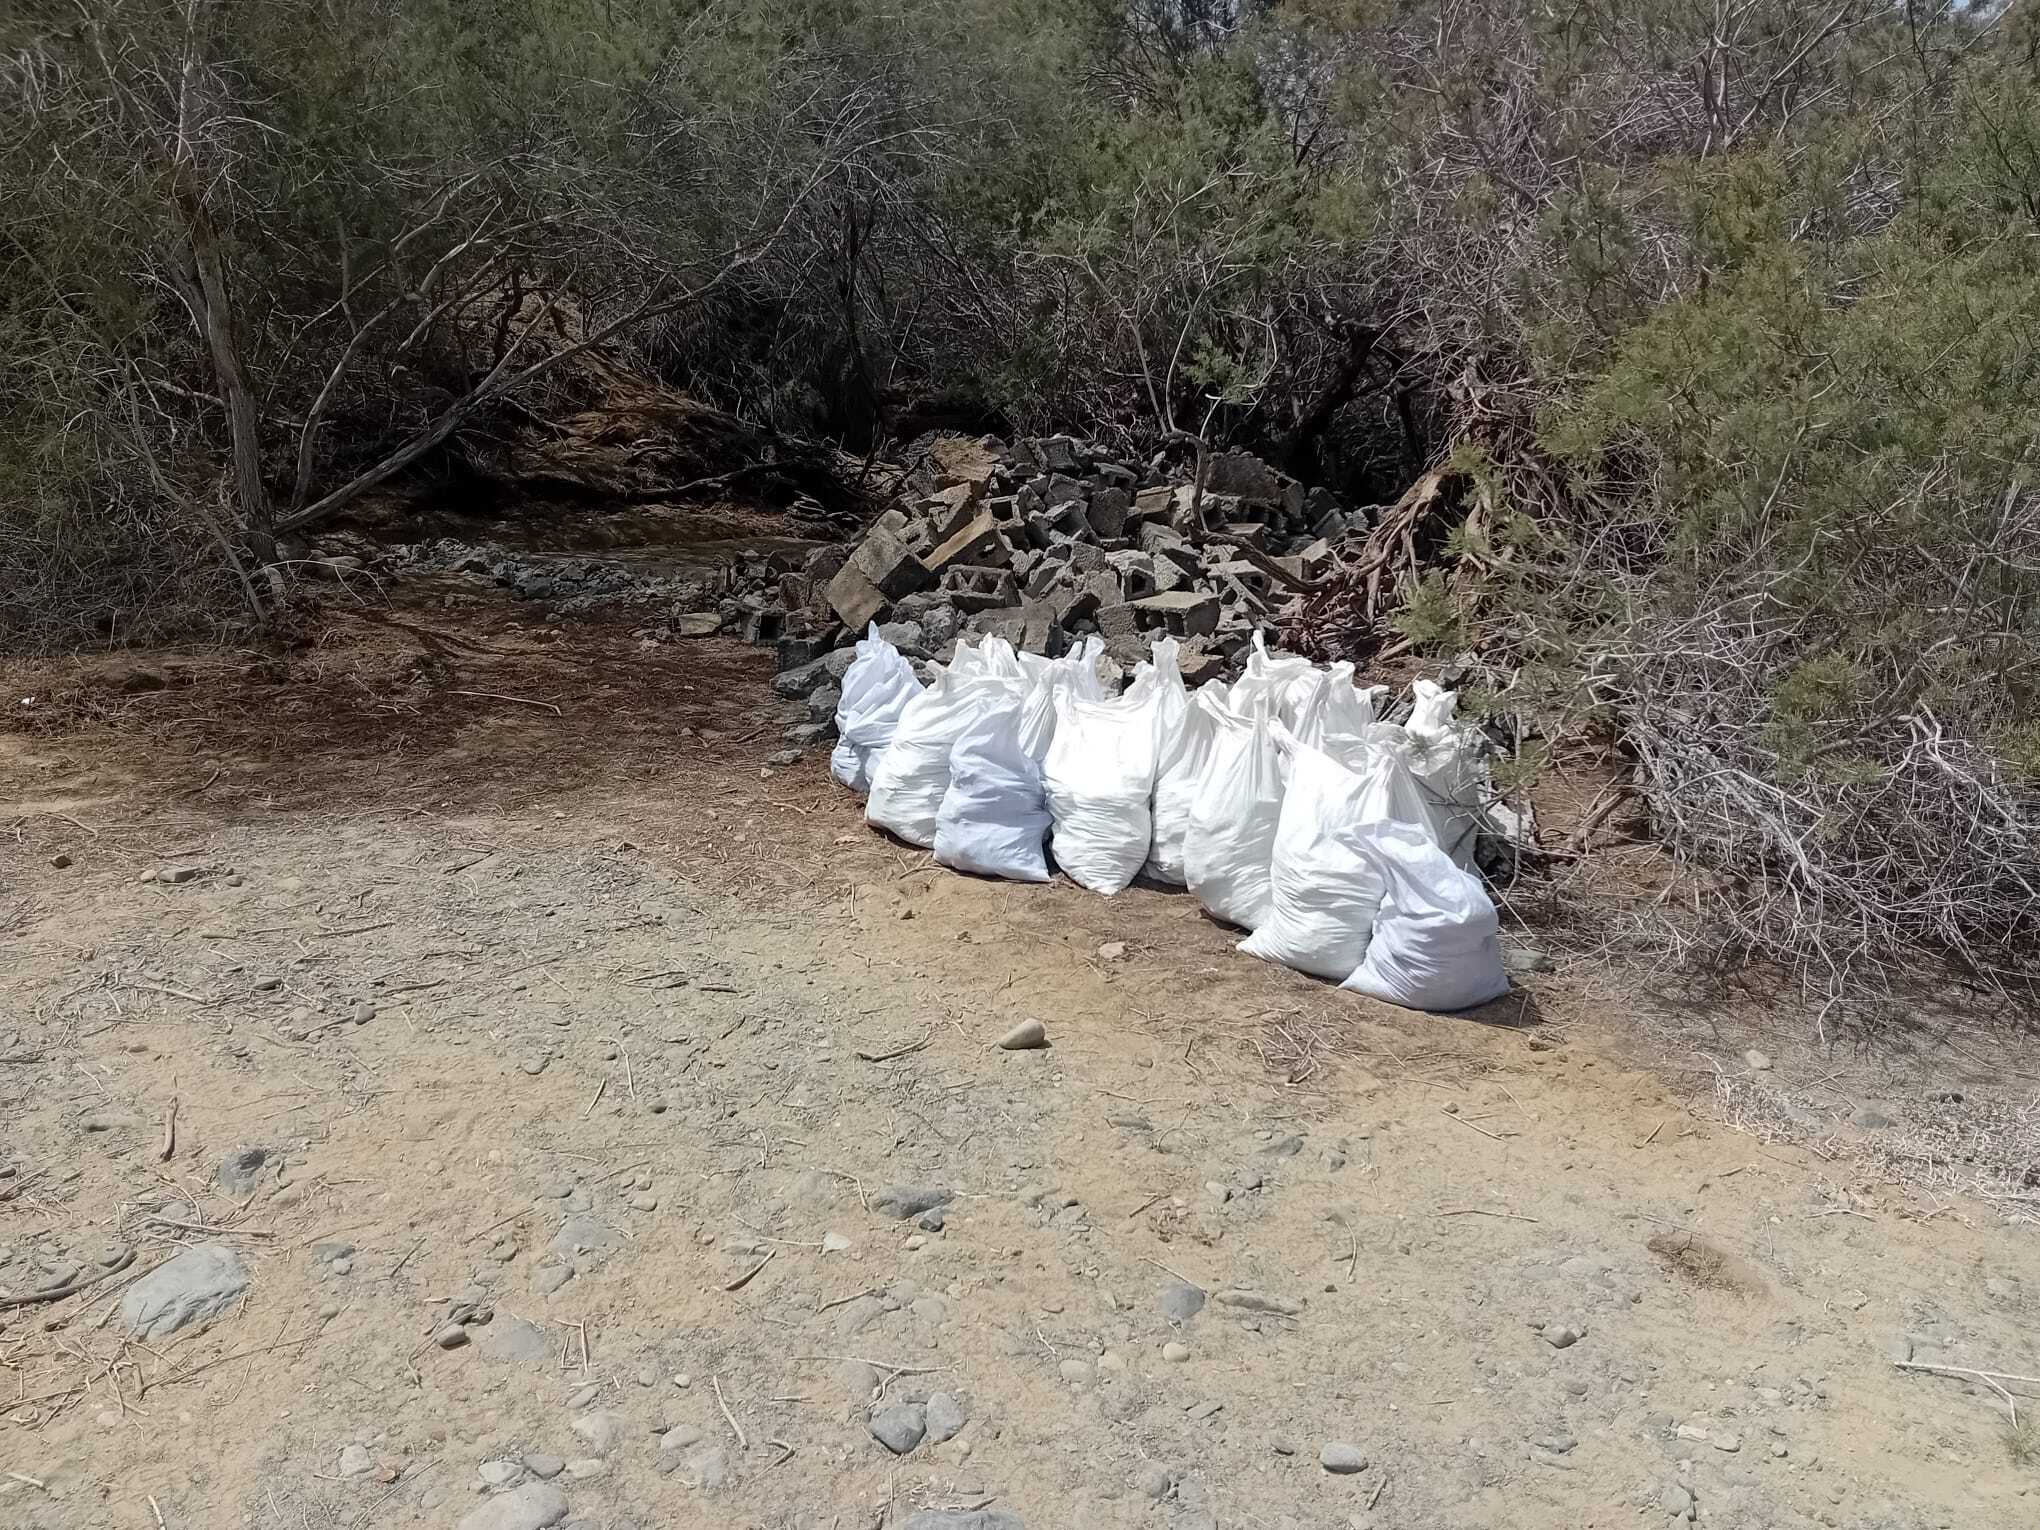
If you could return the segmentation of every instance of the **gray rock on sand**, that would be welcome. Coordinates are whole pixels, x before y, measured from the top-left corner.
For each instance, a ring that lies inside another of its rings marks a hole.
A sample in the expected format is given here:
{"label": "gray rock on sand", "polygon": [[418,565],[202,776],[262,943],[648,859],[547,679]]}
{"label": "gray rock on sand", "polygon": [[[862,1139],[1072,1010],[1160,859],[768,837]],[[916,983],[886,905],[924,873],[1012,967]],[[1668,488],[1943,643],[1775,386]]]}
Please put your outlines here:
{"label": "gray rock on sand", "polygon": [[939,1445],[956,1436],[967,1422],[967,1412],[959,1399],[945,1391],[938,1391],[930,1395],[925,1406],[926,1443]]}
{"label": "gray rock on sand", "polygon": [[251,1145],[236,1149],[223,1158],[215,1172],[215,1179],[222,1190],[237,1199],[244,1199],[260,1187],[270,1167],[270,1155],[266,1148]]}
{"label": "gray rock on sand", "polygon": [[136,1339],[162,1338],[196,1322],[208,1321],[222,1313],[249,1285],[247,1273],[233,1250],[219,1243],[193,1246],[134,1283],[122,1297],[120,1310],[123,1327]]}
{"label": "gray rock on sand", "polygon": [[1159,1304],[1163,1315],[1171,1322],[1177,1324],[1186,1323],[1195,1318],[1205,1305],[1206,1295],[1200,1288],[1180,1280],[1171,1280],[1161,1289]]}
{"label": "gray rock on sand", "polygon": [[883,1215],[899,1220],[906,1220],[938,1207],[947,1205],[953,1197],[953,1191],[936,1187],[905,1185],[888,1185],[872,1197],[871,1206]]}
{"label": "gray rock on sand", "polygon": [[895,1455],[905,1455],[921,1444],[927,1433],[925,1410],[918,1404],[894,1404],[872,1415],[869,1421],[869,1429],[873,1437]]}
{"label": "gray rock on sand", "polygon": [[1327,1472],[1342,1475],[1356,1474],[1364,1470],[1369,1462],[1360,1447],[1351,1443],[1334,1441],[1326,1443],[1320,1450],[1320,1463]]}
{"label": "gray rock on sand", "polygon": [[568,1505],[564,1494],[549,1482],[532,1482],[490,1499],[458,1520],[456,1530],[548,1530],[566,1518]]}
{"label": "gray rock on sand", "polygon": [[993,1509],[970,1510],[921,1510],[909,1516],[902,1530],[1025,1530],[1024,1522],[1019,1516],[1008,1511]]}
{"label": "gray rock on sand", "polygon": [[1026,1050],[1044,1048],[1048,1043],[1046,1028],[1039,1019],[1030,1018],[1019,1023],[998,1040],[997,1045],[1002,1050]]}

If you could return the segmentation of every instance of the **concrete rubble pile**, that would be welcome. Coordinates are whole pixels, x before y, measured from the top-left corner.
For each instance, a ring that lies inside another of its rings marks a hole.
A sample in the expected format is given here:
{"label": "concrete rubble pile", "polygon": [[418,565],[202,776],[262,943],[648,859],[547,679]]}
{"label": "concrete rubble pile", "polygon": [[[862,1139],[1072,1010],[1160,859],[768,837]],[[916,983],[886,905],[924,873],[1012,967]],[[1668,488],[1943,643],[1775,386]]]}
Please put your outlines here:
{"label": "concrete rubble pile", "polygon": [[[753,604],[743,620],[753,640],[776,635],[781,672],[775,688],[789,699],[809,698],[811,721],[788,735],[801,743],[825,737],[849,642],[877,621],[882,635],[909,658],[946,663],[960,639],[1001,637],[1021,652],[1056,657],[1090,634],[1102,638],[1108,658],[1129,671],[1163,635],[1180,640],[1182,678],[1193,686],[1223,674],[1243,657],[1253,633],[1269,625],[1282,596],[1265,572],[1227,543],[1199,541],[1193,483],[1162,477],[1157,464],[1128,463],[1074,438],[1060,435],[1013,443],[938,436],[917,445],[905,503],[880,515],[855,545],[820,547],[778,581],[776,604]],[[1304,578],[1330,567],[1332,542],[1367,523],[1321,490],[1310,490],[1246,453],[1216,453],[1208,461],[1201,519]]]}
{"label": "concrete rubble pile", "polygon": [[[691,569],[592,554],[565,556],[445,539],[389,549],[397,572],[448,574],[498,587],[563,617],[615,605],[645,609],[635,635],[648,646],[720,634],[777,647],[777,693],[807,703],[808,719],[786,735],[800,745],[831,736],[838,684],[851,659],[849,646],[875,621],[887,641],[917,664],[947,663],[960,641],[999,636],[1019,651],[1054,659],[1094,634],[1118,668],[1130,672],[1161,636],[1179,639],[1182,677],[1191,687],[1237,670],[1254,632],[1272,627],[1283,592],[1233,544],[1199,536],[1191,465],[1131,462],[1064,434],[1016,441],[937,435],[914,442],[895,502],[853,544],[751,546]],[[1201,507],[1204,526],[1307,578],[1327,571],[1337,539],[1367,527],[1366,517],[1243,452],[1212,454]],[[320,568],[337,576],[360,570],[359,558],[333,558]]]}

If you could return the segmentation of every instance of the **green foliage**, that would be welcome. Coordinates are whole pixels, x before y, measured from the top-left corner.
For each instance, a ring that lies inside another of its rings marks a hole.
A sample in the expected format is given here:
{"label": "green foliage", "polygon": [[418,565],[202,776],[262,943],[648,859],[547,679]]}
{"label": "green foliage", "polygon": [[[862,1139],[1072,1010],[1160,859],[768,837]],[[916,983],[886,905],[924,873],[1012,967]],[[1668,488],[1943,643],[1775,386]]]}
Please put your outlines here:
{"label": "green foliage", "polygon": [[1469,634],[1462,612],[1442,571],[1432,569],[1411,591],[1402,607],[1391,619],[1391,627],[1423,654],[1434,656],[1458,652],[1466,646]]}

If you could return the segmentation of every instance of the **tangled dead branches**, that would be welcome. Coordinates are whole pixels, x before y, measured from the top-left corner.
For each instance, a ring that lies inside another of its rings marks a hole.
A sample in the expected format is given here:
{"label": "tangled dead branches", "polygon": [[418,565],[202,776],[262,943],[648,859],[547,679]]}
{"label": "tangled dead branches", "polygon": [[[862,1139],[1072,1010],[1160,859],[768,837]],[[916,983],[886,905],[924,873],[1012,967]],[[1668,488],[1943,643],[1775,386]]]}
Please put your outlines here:
{"label": "tangled dead branches", "polygon": [[1641,622],[1604,659],[1603,683],[1622,696],[1623,734],[1642,767],[1640,780],[1660,831],[1685,862],[1713,872],[1706,940],[1720,958],[1772,958],[1796,971],[1815,995],[1838,1002],[1865,984],[1888,992],[1918,977],[1921,951],[1938,952],[1989,990],[2010,991],[2040,976],[2040,795],[2016,780],[1976,741],[1944,725],[1928,707],[1861,717],[1830,731],[1809,755],[1788,756],[1781,747],[1773,680],[1786,618],[1766,596],[1754,594],[1699,611],[1681,622]]}

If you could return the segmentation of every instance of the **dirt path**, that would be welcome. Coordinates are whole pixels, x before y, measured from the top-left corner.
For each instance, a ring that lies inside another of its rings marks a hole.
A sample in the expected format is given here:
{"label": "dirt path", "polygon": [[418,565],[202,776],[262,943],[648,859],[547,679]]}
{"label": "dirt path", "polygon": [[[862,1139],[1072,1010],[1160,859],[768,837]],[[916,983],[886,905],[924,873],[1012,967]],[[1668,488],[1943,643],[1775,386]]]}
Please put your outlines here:
{"label": "dirt path", "polygon": [[[1622,1006],[1568,978],[1543,978],[1478,1021],[1414,1017],[1251,962],[1182,898],[976,883],[871,837],[815,761],[762,772],[773,739],[680,757],[669,735],[633,725],[614,759],[557,796],[511,769],[456,779],[429,747],[381,758],[360,800],[321,812],[228,759],[229,806],[124,779],[84,738],[7,740],[0,825],[0,1293],[21,1295],[135,1258],[82,1295],[0,1311],[0,1523],[30,1527],[382,1526],[1135,1527],[1563,1527],[1700,1522],[1741,1527],[2016,1527],[2040,1522],[2035,1450],[1985,1384],[1897,1370],[1892,1357],[2040,1374],[2040,1287],[2029,1228],[1863,1176],[1846,1154],[1767,1141],[1716,1121],[1713,1074],[1680,1074],[1640,1043]],[[117,1288],[194,1244],[231,1249],[248,1283],[219,1321],[129,1341]],[[988,1044],[1024,1016],[1045,1021],[1052,1047],[1009,1054]],[[929,1439],[895,1457],[868,1421],[909,1428],[918,1402]],[[941,1192],[938,1216],[886,1215],[909,1190]],[[601,750],[601,717],[562,718],[576,749]],[[205,752],[157,760],[190,782]]]}

